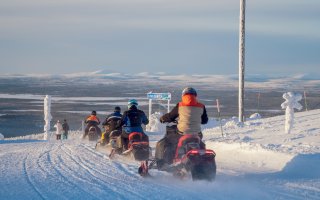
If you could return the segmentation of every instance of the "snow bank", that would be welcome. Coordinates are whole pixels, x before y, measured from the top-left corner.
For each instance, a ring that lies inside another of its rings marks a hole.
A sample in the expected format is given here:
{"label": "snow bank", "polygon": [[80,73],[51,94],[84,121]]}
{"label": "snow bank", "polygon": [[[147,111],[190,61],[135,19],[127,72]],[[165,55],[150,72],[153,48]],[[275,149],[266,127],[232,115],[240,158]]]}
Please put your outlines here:
{"label": "snow bank", "polygon": [[[219,121],[217,119],[213,118],[209,118],[208,123],[204,125],[201,125],[202,129],[203,130],[212,128],[219,127]],[[225,121],[223,118],[221,121],[222,125],[223,123],[224,125]]]}
{"label": "snow bank", "polygon": [[[10,138],[6,138],[6,140],[43,140],[44,134],[46,133],[40,133],[36,134],[32,134],[24,136],[14,137]],[[75,131],[69,131],[68,136],[68,140],[72,139],[73,140],[80,140],[82,137],[82,132],[79,130]],[[48,140],[53,139],[51,140],[55,140],[55,136],[54,132],[49,132],[49,134],[48,134],[50,138],[48,138]]]}
{"label": "snow bank", "polygon": [[286,153],[279,152],[266,149],[259,144],[247,143],[235,143],[215,142],[210,141],[206,143],[207,148],[214,150],[217,154],[216,158],[216,162],[221,166],[225,166],[223,170],[230,171],[235,174],[247,174],[256,173],[277,172],[281,171],[292,159],[294,155]]}
{"label": "snow bank", "polygon": [[319,168],[320,164],[320,153],[315,153],[317,154],[299,154],[297,155],[289,162],[287,164],[281,172],[275,174],[279,177],[289,179],[295,179],[308,178],[313,179],[320,178],[320,172]]}

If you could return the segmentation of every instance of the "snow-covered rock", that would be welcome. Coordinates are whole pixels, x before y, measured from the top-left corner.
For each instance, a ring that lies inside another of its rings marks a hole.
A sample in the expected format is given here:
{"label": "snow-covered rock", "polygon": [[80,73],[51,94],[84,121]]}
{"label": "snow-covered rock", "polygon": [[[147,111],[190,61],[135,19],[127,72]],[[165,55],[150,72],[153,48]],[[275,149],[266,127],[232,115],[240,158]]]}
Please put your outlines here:
{"label": "snow-covered rock", "polygon": [[257,119],[261,119],[261,115],[259,113],[255,113],[251,115],[250,115],[249,119],[253,119],[251,120]]}

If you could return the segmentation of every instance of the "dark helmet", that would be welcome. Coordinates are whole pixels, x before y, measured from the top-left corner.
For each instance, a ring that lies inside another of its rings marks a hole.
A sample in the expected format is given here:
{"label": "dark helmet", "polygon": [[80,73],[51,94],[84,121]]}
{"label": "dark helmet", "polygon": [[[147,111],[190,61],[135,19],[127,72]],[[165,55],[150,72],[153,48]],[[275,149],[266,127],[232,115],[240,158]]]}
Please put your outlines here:
{"label": "dark helmet", "polygon": [[92,115],[96,115],[97,114],[96,111],[92,111],[91,114]]}
{"label": "dark helmet", "polygon": [[185,94],[190,94],[196,96],[197,96],[197,93],[195,89],[191,87],[187,87],[183,89],[185,90],[182,91],[182,96],[187,95]]}
{"label": "dark helmet", "polygon": [[118,106],[117,105],[114,109],[115,112],[121,112],[121,108]]}
{"label": "dark helmet", "polygon": [[130,107],[134,105],[137,106],[138,106],[138,104],[137,100],[133,99],[132,99],[128,101],[128,108],[132,108]]}

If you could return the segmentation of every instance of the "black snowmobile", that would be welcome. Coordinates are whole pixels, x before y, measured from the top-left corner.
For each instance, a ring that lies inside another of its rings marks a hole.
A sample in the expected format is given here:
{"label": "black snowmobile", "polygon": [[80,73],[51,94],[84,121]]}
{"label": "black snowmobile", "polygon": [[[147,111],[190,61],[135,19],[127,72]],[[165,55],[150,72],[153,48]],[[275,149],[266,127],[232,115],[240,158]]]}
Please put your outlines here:
{"label": "black snowmobile", "polygon": [[89,128],[88,132],[86,132],[88,133],[83,135],[83,139],[85,139],[88,135],[88,140],[91,141],[97,141],[99,137],[98,131],[94,125],[91,125]]}
{"label": "black snowmobile", "polygon": [[[156,169],[173,173],[174,176],[181,178],[185,177],[190,172],[193,180],[206,180],[211,181],[215,179],[216,173],[216,166],[215,157],[216,155],[214,151],[209,149],[201,148],[199,136],[189,134],[185,134],[180,138],[177,146],[173,148],[167,147],[164,151],[175,151],[171,153],[168,153],[175,156],[173,158],[169,158],[170,162],[160,165],[155,159],[149,160],[150,164],[147,169],[141,170],[138,172],[142,175],[140,172],[148,171],[148,169]],[[172,134],[172,130],[176,128],[176,124],[172,126],[167,126],[167,134]]]}

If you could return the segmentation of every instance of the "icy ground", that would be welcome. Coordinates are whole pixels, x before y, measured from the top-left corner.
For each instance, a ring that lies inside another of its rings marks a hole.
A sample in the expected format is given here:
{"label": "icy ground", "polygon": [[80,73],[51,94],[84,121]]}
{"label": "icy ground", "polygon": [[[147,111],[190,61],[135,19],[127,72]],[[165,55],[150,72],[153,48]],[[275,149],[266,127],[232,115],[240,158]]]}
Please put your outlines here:
{"label": "icy ground", "polygon": [[[190,179],[180,180],[174,179],[170,173],[151,171],[152,178],[142,178],[137,173],[138,163],[124,159],[118,156],[115,160],[109,160],[104,153],[95,151],[93,143],[79,140],[80,133],[72,131],[70,140],[57,141],[53,139],[46,141],[39,140],[44,135],[33,135],[0,141],[0,199],[320,199],[320,109],[296,113],[296,121],[291,134],[284,134],[284,116],[280,116],[263,119],[248,119],[243,125],[234,120],[223,120],[223,130],[227,137],[221,137],[220,128],[218,122],[212,119],[209,124],[203,127],[204,138],[208,148],[216,150],[217,176],[215,182],[198,181],[194,182]],[[158,132],[148,132],[153,148],[164,133]],[[160,131],[164,127],[158,127]]]}

